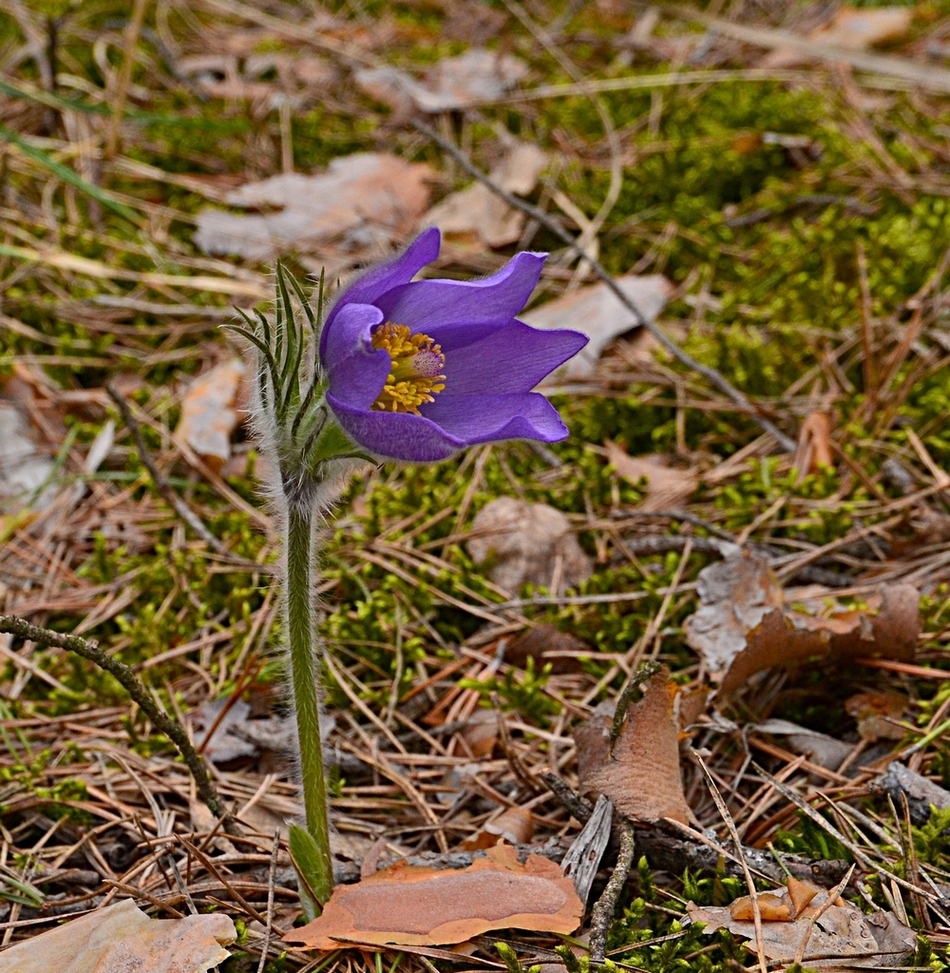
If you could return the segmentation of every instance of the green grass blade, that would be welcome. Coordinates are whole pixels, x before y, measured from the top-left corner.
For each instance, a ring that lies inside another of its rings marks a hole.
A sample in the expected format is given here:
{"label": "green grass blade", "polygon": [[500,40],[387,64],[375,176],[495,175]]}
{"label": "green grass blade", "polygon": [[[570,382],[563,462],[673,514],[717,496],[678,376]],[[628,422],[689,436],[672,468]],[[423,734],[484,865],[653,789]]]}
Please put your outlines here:
{"label": "green grass blade", "polygon": [[33,146],[14,132],[0,124],[0,138],[16,146],[26,155],[50,171],[60,179],[106,207],[138,226],[139,218],[135,211],[115,199],[107,192],[84,179],[73,170],[57,161],[44,151]]}

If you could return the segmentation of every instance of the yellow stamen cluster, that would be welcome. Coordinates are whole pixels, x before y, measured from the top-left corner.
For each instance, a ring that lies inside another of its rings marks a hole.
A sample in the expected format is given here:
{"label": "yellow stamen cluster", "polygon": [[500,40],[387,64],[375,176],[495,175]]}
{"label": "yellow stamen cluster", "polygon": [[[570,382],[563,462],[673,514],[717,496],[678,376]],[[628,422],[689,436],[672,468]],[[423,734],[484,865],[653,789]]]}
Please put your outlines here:
{"label": "yellow stamen cluster", "polygon": [[386,384],[372,406],[376,410],[413,413],[419,415],[419,405],[435,401],[433,396],[445,388],[445,375],[440,373],[446,361],[440,346],[430,337],[422,333],[412,334],[408,326],[387,321],[372,334],[373,349],[385,349],[390,356],[391,364]]}

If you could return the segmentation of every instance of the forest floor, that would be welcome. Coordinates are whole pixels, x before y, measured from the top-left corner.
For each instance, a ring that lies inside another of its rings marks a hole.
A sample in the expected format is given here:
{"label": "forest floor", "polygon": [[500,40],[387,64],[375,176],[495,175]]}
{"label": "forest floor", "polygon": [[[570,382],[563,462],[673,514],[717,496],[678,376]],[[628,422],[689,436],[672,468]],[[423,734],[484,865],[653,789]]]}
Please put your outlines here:
{"label": "forest floor", "polygon": [[[0,0],[0,611],[45,630],[26,640],[3,618],[0,654],[0,947],[42,938],[65,918],[130,898],[151,917],[229,916],[236,928],[221,970],[586,968],[590,913],[624,845],[609,845],[575,935],[478,926],[457,953],[442,941],[319,953],[292,944],[300,908],[285,826],[299,811],[280,644],[279,543],[262,484],[269,474],[244,423],[253,366],[242,343],[223,328],[239,309],[272,309],[275,261],[312,283],[324,268],[331,284],[398,249],[433,222],[445,231],[436,276],[470,278],[495,272],[519,249],[551,253],[526,320],[587,331],[591,349],[544,387],[571,430],[562,444],[485,444],[443,464],[362,467],[323,534],[325,697],[336,861],[346,882],[400,859],[459,868],[499,837],[560,862],[600,791],[634,823],[633,866],[601,927],[609,959],[631,970],[943,968],[950,939],[950,334],[950,2],[838,4],[727,0],[706,4],[445,0],[250,3],[243,0]],[[49,633],[78,636],[129,669],[154,705],[189,733],[238,826],[226,835],[174,746],[114,676]],[[820,908],[777,898],[789,874],[810,884]],[[604,729],[619,698],[631,706],[610,756]],[[492,906],[472,889],[464,920],[486,920]],[[617,279],[647,325],[606,290]]]}

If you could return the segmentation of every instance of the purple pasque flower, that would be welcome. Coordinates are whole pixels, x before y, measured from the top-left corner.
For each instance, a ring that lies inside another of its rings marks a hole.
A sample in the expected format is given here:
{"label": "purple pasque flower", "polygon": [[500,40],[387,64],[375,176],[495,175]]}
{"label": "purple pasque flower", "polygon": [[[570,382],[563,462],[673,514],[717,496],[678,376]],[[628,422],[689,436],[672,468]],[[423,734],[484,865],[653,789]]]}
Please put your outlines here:
{"label": "purple pasque flower", "polygon": [[439,255],[440,233],[434,228],[422,232],[400,256],[367,272],[343,292],[326,318],[320,341],[320,359],[328,381],[326,400],[343,430],[363,448],[382,457],[417,462],[441,461],[469,445],[508,439],[533,439],[548,443],[564,439],[568,432],[557,411],[533,387],[586,344],[589,338],[572,330],[535,330],[516,319],[538,282],[545,255],[521,251],[493,276],[471,282],[442,279],[412,281],[415,274]]}

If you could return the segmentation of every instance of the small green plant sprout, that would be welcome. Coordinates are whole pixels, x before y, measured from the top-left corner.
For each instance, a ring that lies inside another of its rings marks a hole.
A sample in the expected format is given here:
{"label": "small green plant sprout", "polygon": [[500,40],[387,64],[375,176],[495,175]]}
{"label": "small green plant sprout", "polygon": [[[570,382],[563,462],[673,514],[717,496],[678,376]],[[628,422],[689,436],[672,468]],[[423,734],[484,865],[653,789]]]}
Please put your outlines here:
{"label": "small green plant sprout", "polygon": [[262,312],[232,328],[251,344],[258,358],[253,428],[274,472],[270,487],[282,533],[283,602],[291,688],[295,707],[305,822],[290,829],[290,850],[298,871],[304,915],[313,919],[331,894],[333,883],[326,782],[319,728],[321,653],[316,624],[315,583],[315,523],[327,514],[351,459],[391,459],[421,463],[445,460],[471,444],[511,439],[562,440],[568,432],[556,410],[532,387],[586,344],[586,336],[572,331],[537,331],[516,320],[538,282],[545,255],[521,252],[496,274],[478,281],[414,280],[415,275],[438,256],[441,236],[432,228],[419,235],[401,255],[366,272],[342,292],[325,315],[323,278],[313,308],[299,283],[280,265],[276,275],[276,310],[273,322]]}
{"label": "small green plant sprout", "polygon": [[521,963],[516,954],[514,949],[507,943],[499,941],[495,943],[496,950],[508,969],[510,973],[540,973],[542,966],[539,964],[531,966],[526,969]]}

